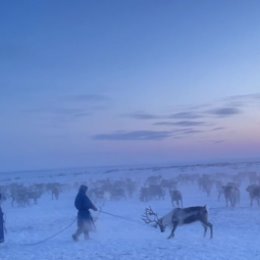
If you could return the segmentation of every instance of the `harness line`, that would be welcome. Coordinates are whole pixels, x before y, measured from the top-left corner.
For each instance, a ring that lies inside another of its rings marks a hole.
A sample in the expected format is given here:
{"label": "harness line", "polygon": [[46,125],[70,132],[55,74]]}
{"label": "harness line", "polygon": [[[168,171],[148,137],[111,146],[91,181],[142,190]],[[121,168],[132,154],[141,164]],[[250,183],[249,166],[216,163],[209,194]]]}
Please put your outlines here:
{"label": "harness line", "polygon": [[144,224],[140,221],[136,220],[122,216],[114,214],[111,213],[106,211],[100,210],[98,211],[101,213],[106,214],[116,218],[118,218],[131,222],[139,224]]}
{"label": "harness line", "polygon": [[44,243],[52,239],[60,234],[69,228],[76,222],[76,218],[74,218],[72,222],[68,225],[62,229],[58,231],[52,235],[48,237],[47,237],[44,239],[37,242],[31,243],[20,244],[23,246],[36,246],[36,245]]}

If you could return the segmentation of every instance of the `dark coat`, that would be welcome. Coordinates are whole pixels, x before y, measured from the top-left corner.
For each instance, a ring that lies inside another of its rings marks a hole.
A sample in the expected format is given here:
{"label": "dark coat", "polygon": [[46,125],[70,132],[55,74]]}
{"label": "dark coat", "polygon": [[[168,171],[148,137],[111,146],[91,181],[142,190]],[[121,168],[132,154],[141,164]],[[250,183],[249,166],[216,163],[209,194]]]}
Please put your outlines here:
{"label": "dark coat", "polygon": [[74,204],[78,211],[78,218],[88,220],[92,219],[89,209],[96,210],[98,210],[97,209],[91,201],[86,194],[87,187],[83,185],[80,188],[78,193],[75,199],[75,203]]}
{"label": "dark coat", "polygon": [[3,213],[1,207],[0,208],[0,243],[4,242],[4,222]]}

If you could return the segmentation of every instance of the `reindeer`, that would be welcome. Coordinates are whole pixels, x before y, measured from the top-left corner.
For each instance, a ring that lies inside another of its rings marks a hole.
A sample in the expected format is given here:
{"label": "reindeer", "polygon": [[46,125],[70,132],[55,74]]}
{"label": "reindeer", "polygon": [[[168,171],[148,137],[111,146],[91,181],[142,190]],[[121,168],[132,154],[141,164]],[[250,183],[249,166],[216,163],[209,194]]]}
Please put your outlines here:
{"label": "reindeer", "polygon": [[140,191],[140,200],[143,201],[148,201],[154,199],[164,199],[165,193],[165,192],[161,186],[157,185],[151,185],[148,187],[142,187]]}
{"label": "reindeer", "polygon": [[178,207],[183,207],[183,201],[181,192],[178,190],[170,190],[169,192],[170,194],[171,202],[173,206],[176,205]]}
{"label": "reindeer", "polygon": [[210,178],[209,176],[204,174],[203,176],[198,179],[198,182],[200,190],[206,193],[209,198],[212,189],[213,183],[213,182]]}
{"label": "reindeer", "polygon": [[253,200],[256,200],[258,206],[260,206],[260,185],[252,184],[248,186],[246,190],[249,194],[250,200],[250,205],[252,208],[253,204]]}
{"label": "reindeer", "polygon": [[226,207],[230,206],[231,207],[235,207],[238,202],[239,204],[240,198],[240,194],[239,187],[234,183],[228,183],[227,185],[223,186],[223,191],[226,203]]}
{"label": "reindeer", "polygon": [[154,227],[158,227],[159,226],[161,232],[164,232],[167,226],[171,226],[172,228],[171,232],[168,238],[168,239],[173,238],[175,234],[174,233],[177,227],[181,225],[188,224],[198,221],[201,222],[202,225],[204,229],[204,237],[206,236],[207,230],[209,227],[210,229],[210,238],[213,238],[213,226],[208,220],[208,212],[206,206],[195,206],[197,207],[179,208],[174,209],[164,216],[158,219],[158,215],[150,208],[152,207],[146,208],[145,213],[143,216],[143,221],[147,224],[154,223]]}
{"label": "reindeer", "polygon": [[221,198],[224,193],[223,186],[222,182],[218,180],[218,181],[215,182],[215,185],[217,192],[218,195],[217,196],[218,201],[220,201]]}

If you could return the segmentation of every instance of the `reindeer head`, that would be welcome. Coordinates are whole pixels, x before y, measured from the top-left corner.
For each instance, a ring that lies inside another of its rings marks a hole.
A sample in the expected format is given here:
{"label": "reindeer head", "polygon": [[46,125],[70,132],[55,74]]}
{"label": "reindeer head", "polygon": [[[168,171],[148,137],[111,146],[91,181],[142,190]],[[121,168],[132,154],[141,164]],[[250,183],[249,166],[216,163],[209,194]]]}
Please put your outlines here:
{"label": "reindeer head", "polygon": [[163,224],[163,220],[162,218],[158,218],[158,217],[157,213],[154,212],[151,208],[151,207],[147,208],[145,210],[144,216],[143,214],[142,220],[147,224],[152,224],[150,223],[154,224],[152,226],[156,228],[159,227],[161,232],[164,232],[165,230],[165,226]]}
{"label": "reindeer head", "polygon": [[155,227],[159,226],[161,232],[164,232],[166,228],[164,224],[163,225],[163,220],[161,217],[158,221],[157,226]]}

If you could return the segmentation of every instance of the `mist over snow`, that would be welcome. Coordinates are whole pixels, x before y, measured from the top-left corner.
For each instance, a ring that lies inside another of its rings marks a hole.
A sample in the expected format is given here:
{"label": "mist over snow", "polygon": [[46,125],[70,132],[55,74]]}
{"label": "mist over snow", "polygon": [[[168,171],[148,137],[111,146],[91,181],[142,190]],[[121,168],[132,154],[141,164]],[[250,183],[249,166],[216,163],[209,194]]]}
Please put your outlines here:
{"label": "mist over snow", "polygon": [[[260,177],[260,162],[241,162],[233,163],[198,164],[177,166],[171,165],[150,166],[105,167],[51,170],[47,171],[0,173],[0,189],[5,197],[2,207],[5,214],[7,233],[5,237],[5,243],[0,244],[0,260],[7,260],[60,259],[64,260],[75,259],[79,260],[92,259],[196,259],[200,260],[207,259],[260,259],[259,238],[260,210],[255,199],[250,207],[249,193],[245,189],[250,185],[259,185]],[[195,223],[181,226],[177,228],[173,239],[167,239],[172,229],[168,228],[164,233],[141,220],[145,210],[149,206],[161,217],[177,206],[171,202],[169,190],[178,190],[182,193],[184,207],[207,205],[209,220],[213,225],[214,233],[213,239],[209,239],[209,234],[204,238],[201,223]],[[71,236],[76,230],[75,220],[77,211],[74,207],[74,200],[80,184],[87,184],[89,188],[88,195],[95,204],[102,212],[93,212],[96,228],[95,232],[90,233],[90,240],[86,241],[81,237],[79,242],[74,242]],[[218,187],[233,185],[239,190],[239,198],[234,205],[226,205],[225,196]]]}

